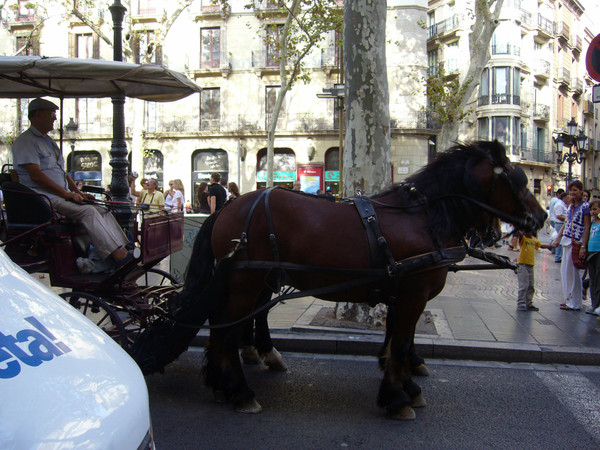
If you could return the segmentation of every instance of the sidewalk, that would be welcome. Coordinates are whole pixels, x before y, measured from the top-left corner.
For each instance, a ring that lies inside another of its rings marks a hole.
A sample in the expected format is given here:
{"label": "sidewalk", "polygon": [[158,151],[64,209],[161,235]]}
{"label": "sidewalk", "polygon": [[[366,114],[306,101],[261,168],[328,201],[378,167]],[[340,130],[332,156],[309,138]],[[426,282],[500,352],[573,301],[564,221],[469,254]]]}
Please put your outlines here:
{"label": "sidewalk", "polygon": [[[540,312],[522,312],[516,310],[517,275],[509,270],[465,271],[449,274],[445,288],[439,296],[427,304],[425,314],[432,318],[435,331],[416,335],[417,353],[426,358],[438,358],[543,363],[600,365],[600,326],[596,317],[583,312],[564,311],[558,308],[563,301],[560,277],[560,264],[554,263],[554,255],[547,250],[540,250],[536,258],[536,292],[533,303],[540,308]],[[322,307],[333,308],[334,303],[308,297],[288,301],[275,307],[268,315],[275,346],[281,351],[345,354],[376,355],[383,341],[383,332],[312,325]],[[519,253],[510,251],[505,244],[497,253],[515,259]],[[202,346],[208,333],[203,329],[194,344]],[[540,233],[540,240],[545,243],[549,242],[548,234]],[[477,263],[481,261],[468,258],[462,263]],[[584,310],[590,306],[589,296],[584,303]]]}

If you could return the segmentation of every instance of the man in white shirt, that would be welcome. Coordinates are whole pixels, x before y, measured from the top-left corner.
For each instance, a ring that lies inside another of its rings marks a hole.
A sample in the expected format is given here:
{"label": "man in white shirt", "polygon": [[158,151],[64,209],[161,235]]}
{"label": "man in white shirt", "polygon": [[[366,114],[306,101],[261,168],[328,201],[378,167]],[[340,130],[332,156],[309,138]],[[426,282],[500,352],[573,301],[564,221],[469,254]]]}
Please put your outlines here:
{"label": "man in white shirt", "polygon": [[28,113],[31,126],[15,140],[12,147],[13,163],[20,183],[39,193],[46,195],[57,212],[82,224],[87,231],[94,246],[102,258],[112,257],[119,267],[133,259],[133,255],[125,247],[128,243],[128,239],[112,214],[105,208],[98,205],[84,203],[83,201],[94,198],[89,194],[85,194],[80,191],[73,180],[64,170],[64,161],[61,150],[48,134],[54,127],[58,106],[48,100],[37,98],[29,102]]}

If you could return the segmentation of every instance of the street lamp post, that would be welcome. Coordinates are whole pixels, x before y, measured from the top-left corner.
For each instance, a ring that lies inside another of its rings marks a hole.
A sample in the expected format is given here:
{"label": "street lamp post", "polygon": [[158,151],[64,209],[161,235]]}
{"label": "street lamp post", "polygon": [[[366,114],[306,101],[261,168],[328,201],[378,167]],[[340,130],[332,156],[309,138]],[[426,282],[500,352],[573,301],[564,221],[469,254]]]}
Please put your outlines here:
{"label": "street lamp post", "polygon": [[70,118],[69,123],[65,126],[65,130],[70,143],[71,149],[71,154],[70,158],[71,162],[71,177],[74,178],[74,172],[75,174],[74,166],[75,162],[74,158],[75,152],[75,143],[77,139],[76,133],[78,129],[78,125],[73,118]]}
{"label": "street lamp post", "polygon": [[[572,165],[575,161],[580,165],[585,159],[585,153],[587,142],[587,137],[582,130],[578,130],[578,125],[573,118],[567,124],[567,133],[558,133],[553,139],[556,148],[557,162],[558,167],[564,162],[568,162],[568,171],[567,184],[572,181]],[[568,147],[568,152],[563,153],[563,148]]]}
{"label": "street lamp post", "polygon": [[[112,166],[112,176],[110,189],[113,200],[123,202],[123,206],[118,209],[116,213],[117,219],[122,227],[132,230],[133,226],[133,216],[129,207],[125,206],[128,200],[129,187],[127,181],[127,171],[128,167],[127,154],[127,145],[125,139],[124,97],[112,97],[113,109],[113,138],[110,151],[111,159],[109,164]],[[122,40],[122,25],[126,8],[122,5],[120,0],[115,0],[113,4],[109,7],[112,17],[113,23],[113,59],[116,61],[123,61]]]}
{"label": "street lamp post", "polygon": [[317,94],[317,98],[331,98],[337,100],[338,115],[339,121],[338,125],[339,131],[339,185],[338,192],[341,199],[343,196],[343,158],[344,136],[344,110],[345,90],[345,86],[342,82],[334,85],[334,88],[323,88],[323,94]]}

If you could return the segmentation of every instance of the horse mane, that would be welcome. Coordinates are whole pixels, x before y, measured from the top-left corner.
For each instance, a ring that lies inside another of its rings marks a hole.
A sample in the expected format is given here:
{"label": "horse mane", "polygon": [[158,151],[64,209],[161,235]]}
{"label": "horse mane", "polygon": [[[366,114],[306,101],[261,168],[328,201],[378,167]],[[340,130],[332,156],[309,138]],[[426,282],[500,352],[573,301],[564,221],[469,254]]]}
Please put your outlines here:
{"label": "horse mane", "polygon": [[485,159],[490,159],[495,166],[504,166],[508,161],[503,145],[496,141],[479,141],[468,144],[457,144],[440,154],[430,163],[398,185],[387,191],[376,196],[379,197],[393,191],[399,193],[404,204],[415,204],[415,196],[406,188],[414,186],[420,196],[426,197],[428,204],[428,212],[431,232],[438,236],[461,236],[474,225],[481,212],[480,207],[465,199],[448,196],[453,194],[466,196],[479,200],[483,200],[483,192],[472,174],[473,167]]}

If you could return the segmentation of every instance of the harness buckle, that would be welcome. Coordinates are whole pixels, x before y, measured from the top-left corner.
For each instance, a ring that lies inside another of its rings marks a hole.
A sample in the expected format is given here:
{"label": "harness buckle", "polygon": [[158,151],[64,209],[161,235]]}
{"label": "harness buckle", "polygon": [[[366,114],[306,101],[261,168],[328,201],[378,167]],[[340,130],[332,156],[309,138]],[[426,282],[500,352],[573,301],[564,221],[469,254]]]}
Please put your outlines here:
{"label": "harness buckle", "polygon": [[368,223],[372,223],[376,220],[374,215],[372,215],[368,217],[367,216],[366,220]]}

